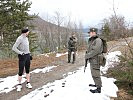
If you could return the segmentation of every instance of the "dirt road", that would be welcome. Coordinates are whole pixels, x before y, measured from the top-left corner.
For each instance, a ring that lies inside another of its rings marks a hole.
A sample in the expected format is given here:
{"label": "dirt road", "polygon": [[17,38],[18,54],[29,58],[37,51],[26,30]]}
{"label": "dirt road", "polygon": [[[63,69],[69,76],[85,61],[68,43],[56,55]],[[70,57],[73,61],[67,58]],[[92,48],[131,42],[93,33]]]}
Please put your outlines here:
{"label": "dirt road", "polygon": [[52,71],[45,73],[32,73],[31,76],[31,83],[33,87],[32,89],[27,89],[25,86],[26,83],[24,83],[22,84],[23,88],[21,92],[17,92],[16,89],[8,93],[4,93],[0,94],[0,100],[16,100],[27,94],[32,91],[47,84],[47,83],[52,82],[55,80],[62,79],[64,74],[68,74],[67,73],[75,70],[84,65],[84,51],[80,52],[82,51],[78,52],[77,51],[77,56],[75,64],[67,63],[67,55],[63,58],[65,59],[61,59],[52,63],[54,65],[58,65],[58,67],[53,68]]}

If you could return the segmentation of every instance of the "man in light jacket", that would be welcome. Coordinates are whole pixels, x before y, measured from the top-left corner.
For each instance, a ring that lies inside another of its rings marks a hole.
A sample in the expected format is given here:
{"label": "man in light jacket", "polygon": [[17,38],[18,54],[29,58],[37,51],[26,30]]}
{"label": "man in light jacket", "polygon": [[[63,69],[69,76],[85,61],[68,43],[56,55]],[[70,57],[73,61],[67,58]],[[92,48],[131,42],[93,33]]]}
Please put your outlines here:
{"label": "man in light jacket", "polygon": [[27,29],[23,29],[21,33],[22,33],[17,39],[15,43],[12,48],[12,50],[16,52],[18,55],[19,62],[19,66],[18,79],[19,83],[17,87],[17,91],[21,91],[22,87],[21,82],[24,69],[25,67],[26,75],[27,82],[26,87],[30,89],[32,88],[32,87],[30,83],[30,72],[29,74],[30,66],[30,57],[29,42],[28,37],[27,37],[29,33],[29,30]]}

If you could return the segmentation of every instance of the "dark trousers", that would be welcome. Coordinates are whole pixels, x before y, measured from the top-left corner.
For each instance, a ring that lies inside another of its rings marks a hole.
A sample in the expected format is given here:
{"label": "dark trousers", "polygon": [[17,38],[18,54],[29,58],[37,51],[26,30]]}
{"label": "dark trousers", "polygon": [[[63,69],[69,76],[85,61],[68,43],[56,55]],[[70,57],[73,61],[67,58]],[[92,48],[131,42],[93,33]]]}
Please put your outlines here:
{"label": "dark trousers", "polygon": [[30,54],[20,55],[21,54],[18,55],[19,61],[19,71],[18,75],[21,76],[22,76],[24,69],[25,66],[25,70],[28,75],[30,68]]}
{"label": "dark trousers", "polygon": [[76,58],[76,51],[74,50],[70,50],[72,49],[68,50],[68,62],[72,61],[71,60],[72,51],[73,53],[74,51],[73,56],[73,62],[75,62]]}

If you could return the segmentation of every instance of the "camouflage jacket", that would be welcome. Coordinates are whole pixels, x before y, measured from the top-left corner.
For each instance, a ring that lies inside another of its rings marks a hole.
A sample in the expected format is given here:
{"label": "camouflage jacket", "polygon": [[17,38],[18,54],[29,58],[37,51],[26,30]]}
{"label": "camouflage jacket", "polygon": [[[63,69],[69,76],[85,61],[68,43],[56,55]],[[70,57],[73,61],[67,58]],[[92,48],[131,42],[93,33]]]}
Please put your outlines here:
{"label": "camouflage jacket", "polygon": [[102,55],[103,55],[102,52],[103,48],[103,44],[101,39],[99,38],[98,38],[97,34],[96,36],[89,38],[88,42],[88,46],[87,53],[85,56],[85,59],[89,59],[90,64],[98,64],[99,62],[99,57],[97,56]]}
{"label": "camouflage jacket", "polygon": [[75,37],[76,38],[70,37],[69,41],[68,42],[68,49],[75,49],[76,51],[77,47],[77,38]]}

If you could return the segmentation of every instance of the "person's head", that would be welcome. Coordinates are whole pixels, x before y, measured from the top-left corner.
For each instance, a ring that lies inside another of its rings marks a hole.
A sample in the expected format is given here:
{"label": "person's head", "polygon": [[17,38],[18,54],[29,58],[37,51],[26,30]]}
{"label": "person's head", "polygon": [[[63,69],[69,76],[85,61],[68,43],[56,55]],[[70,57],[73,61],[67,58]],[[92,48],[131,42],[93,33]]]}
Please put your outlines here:
{"label": "person's head", "polygon": [[21,33],[25,35],[26,36],[28,36],[29,32],[29,30],[27,29],[22,29]]}
{"label": "person's head", "polygon": [[90,31],[88,32],[90,36],[91,37],[97,35],[97,33],[98,29],[96,28],[90,28]]}
{"label": "person's head", "polygon": [[73,33],[72,32],[72,37],[75,38],[75,34]]}
{"label": "person's head", "polygon": [[68,39],[73,40],[73,38],[71,37]]}

